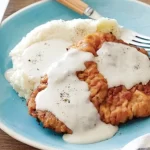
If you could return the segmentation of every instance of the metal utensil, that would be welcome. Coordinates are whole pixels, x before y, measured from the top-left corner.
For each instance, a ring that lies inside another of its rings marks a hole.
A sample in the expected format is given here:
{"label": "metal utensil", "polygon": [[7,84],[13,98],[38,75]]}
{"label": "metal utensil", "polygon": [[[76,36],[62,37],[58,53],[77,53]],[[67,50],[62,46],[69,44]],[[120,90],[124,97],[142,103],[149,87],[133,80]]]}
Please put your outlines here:
{"label": "metal utensil", "polygon": [[7,7],[9,2],[9,0],[6,0],[2,1],[0,0],[0,22],[0,24],[2,20]]}
{"label": "metal utensil", "polygon": [[57,0],[58,2],[62,4],[76,12],[82,15],[84,14],[89,17],[93,19],[99,19],[101,17],[95,10],[88,6],[89,5],[84,2],[80,0]]}
{"label": "metal utensil", "polygon": [[150,52],[150,37],[143,35],[128,29],[125,29],[123,26],[121,30],[122,31],[121,34],[121,38],[126,42],[133,45],[143,48],[147,51]]}
{"label": "metal utensil", "polygon": [[[121,27],[121,38],[126,42],[130,44],[135,45],[139,47],[143,48],[148,51],[150,51],[150,37],[140,34],[131,30],[127,29],[123,27]],[[82,15],[84,14],[85,15],[93,19],[100,19],[102,16],[92,8],[88,6],[89,5],[84,2],[80,0],[57,0],[57,1],[71,9]]]}

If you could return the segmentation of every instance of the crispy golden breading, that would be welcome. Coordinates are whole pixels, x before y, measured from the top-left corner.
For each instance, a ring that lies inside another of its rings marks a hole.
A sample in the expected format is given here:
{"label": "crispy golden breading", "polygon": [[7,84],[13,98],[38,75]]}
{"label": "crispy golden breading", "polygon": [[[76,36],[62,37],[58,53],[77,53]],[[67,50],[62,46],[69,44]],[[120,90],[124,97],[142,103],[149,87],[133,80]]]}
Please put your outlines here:
{"label": "crispy golden breading", "polygon": [[[100,114],[101,118],[104,122],[109,123],[115,125],[117,125],[121,123],[125,123],[128,119],[129,120],[133,119],[133,117],[143,117],[150,116],[150,82],[146,85],[139,84],[135,86],[130,90],[128,90],[123,86],[121,86],[109,89],[108,90],[106,101],[103,102],[100,107]],[[96,51],[101,47],[104,42],[114,42],[121,43],[127,45],[128,45],[128,44],[121,40],[117,40],[112,34],[102,34],[96,33],[86,37],[86,38],[78,43],[75,47],[79,47],[81,50],[91,52],[96,56]],[[148,55],[146,51],[144,49],[135,47],[135,46],[130,45],[131,46],[136,48],[136,49],[144,54]],[[97,101],[95,96],[93,93],[95,101]],[[99,91],[100,93],[104,93],[104,91]],[[91,83],[93,80],[92,78]]]}
{"label": "crispy golden breading", "polygon": [[128,90],[123,86],[115,87],[116,88],[111,88],[108,90],[108,94],[105,102],[102,103],[100,107],[100,114],[101,118],[105,123],[109,123],[113,125],[119,125],[120,123],[124,123],[128,120],[132,120],[135,116],[136,118],[141,117],[145,117],[150,116],[150,82],[145,85],[139,84],[133,87],[132,89]]}
{"label": "crispy golden breading", "polygon": [[[90,99],[91,101],[97,109],[99,112],[99,109],[102,116],[102,120],[108,123],[110,123],[115,124],[115,123],[111,121],[110,122],[111,110],[109,114],[109,109],[110,105],[108,105],[108,94],[111,89],[108,90],[108,87],[106,79],[104,78],[102,74],[98,72],[97,68],[97,64],[94,62],[85,62],[86,69],[83,71],[79,71],[76,73],[79,79],[86,82],[88,84],[90,92]],[[68,133],[72,133],[72,131],[62,122],[55,117],[51,112],[45,111],[36,110],[36,106],[35,99],[38,93],[43,90],[47,87],[47,80],[48,82],[47,76],[46,76],[41,79],[41,82],[37,89],[31,94],[31,96],[28,101],[28,106],[29,112],[33,117],[37,118],[43,123],[44,127],[46,127],[54,130],[57,132]],[[117,38],[113,35],[109,33],[107,33],[103,34],[98,32],[93,34],[86,36],[83,40],[78,43],[73,45],[72,47],[74,48],[78,48],[79,50],[87,52],[91,52],[93,55],[97,56],[96,51],[101,47],[104,42],[113,42],[127,44],[121,40],[115,39]],[[147,54],[147,52],[143,49],[138,48],[138,50],[145,54]],[[103,103],[101,107],[100,108],[101,103]],[[118,120],[120,120],[124,117],[122,117]],[[114,105],[113,102],[112,105]]]}
{"label": "crispy golden breading", "polygon": [[82,72],[83,71],[77,72],[77,74],[78,78],[83,81],[84,81],[88,84],[90,92],[90,100],[94,105],[97,109],[99,111],[100,104],[105,100],[107,93],[108,87],[106,79],[104,79],[104,77],[98,72],[97,68],[97,64],[94,62],[87,62],[85,63],[86,69]]}

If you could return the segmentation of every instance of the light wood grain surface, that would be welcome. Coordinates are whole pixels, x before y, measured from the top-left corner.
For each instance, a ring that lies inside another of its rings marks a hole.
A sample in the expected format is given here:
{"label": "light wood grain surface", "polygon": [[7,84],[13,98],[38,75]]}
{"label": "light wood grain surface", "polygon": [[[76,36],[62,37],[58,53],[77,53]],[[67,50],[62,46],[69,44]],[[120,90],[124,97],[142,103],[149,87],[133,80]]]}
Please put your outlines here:
{"label": "light wood grain surface", "polygon": [[[34,148],[33,148],[22,143],[17,141],[14,139],[10,137],[2,131],[0,129],[0,150],[38,150]],[[5,18],[17,11],[24,7],[36,2],[41,1],[39,0],[10,0],[10,2],[7,10],[4,17]],[[150,0],[140,0],[148,4],[150,4]]]}

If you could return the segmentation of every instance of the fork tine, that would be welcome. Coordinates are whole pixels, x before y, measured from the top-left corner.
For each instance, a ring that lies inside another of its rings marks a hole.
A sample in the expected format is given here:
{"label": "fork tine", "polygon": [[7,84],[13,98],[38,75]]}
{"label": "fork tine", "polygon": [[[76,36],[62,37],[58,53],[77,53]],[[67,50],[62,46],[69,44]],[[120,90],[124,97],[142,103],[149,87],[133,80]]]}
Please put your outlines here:
{"label": "fork tine", "polygon": [[146,44],[150,45],[150,41],[145,40],[137,38],[133,39],[135,40],[131,40],[138,43]]}
{"label": "fork tine", "polygon": [[146,48],[150,48],[150,43],[148,44],[146,44],[134,41],[133,39],[130,43],[130,44],[135,45],[139,47]]}
{"label": "fork tine", "polygon": [[150,47],[145,47],[139,46],[136,44],[128,43],[130,44],[137,47],[142,48],[143,48],[148,52],[150,52]]}
{"label": "fork tine", "polygon": [[130,44],[138,47],[143,48],[150,53],[150,37],[140,34],[131,30],[127,29],[123,27],[121,27],[121,39]]}
{"label": "fork tine", "polygon": [[136,37],[137,38],[145,40],[150,41],[150,37],[140,34],[137,34]]}

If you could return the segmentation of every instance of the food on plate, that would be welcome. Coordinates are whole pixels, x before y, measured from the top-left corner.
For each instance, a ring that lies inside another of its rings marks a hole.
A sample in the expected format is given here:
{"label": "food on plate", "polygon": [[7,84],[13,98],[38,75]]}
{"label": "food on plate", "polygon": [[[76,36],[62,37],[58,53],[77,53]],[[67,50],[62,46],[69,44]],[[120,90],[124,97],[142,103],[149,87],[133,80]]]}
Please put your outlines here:
{"label": "food on plate", "polygon": [[109,123],[113,125],[119,125],[120,123],[124,123],[129,120],[131,120],[135,117],[136,118],[142,117],[146,117],[150,116],[150,83],[149,81],[146,85],[138,84],[133,87],[130,89],[126,89],[126,87],[124,86],[120,86],[112,88],[111,87],[108,91],[108,94],[106,100],[100,107],[100,114],[101,118],[104,122]]}
{"label": "food on plate", "polygon": [[[88,85],[90,92],[90,101],[93,103],[97,110],[99,110],[100,104],[105,100],[107,93],[108,88],[107,83],[107,82],[103,76],[98,72],[96,63],[92,61],[88,61],[90,62],[85,62],[86,69],[83,71],[77,71],[77,76],[81,81],[85,81]],[[35,99],[38,93],[46,88],[48,83],[48,78],[46,74],[41,80],[41,84],[37,88],[31,95],[31,96],[28,101],[29,112],[32,116],[36,117],[41,121],[42,121],[45,127],[48,127],[53,129],[57,132],[63,132],[70,133],[70,131],[64,124],[60,123],[57,118],[53,115],[53,117],[47,117],[47,115],[46,115],[42,115],[47,113],[50,115],[52,113],[44,111],[46,112],[44,112],[37,110],[36,109],[36,104]],[[113,35],[109,34],[104,34],[97,33],[89,35],[83,40],[81,41],[76,45],[71,46],[74,48],[78,48],[79,50],[92,53],[96,55],[96,52],[103,43],[104,42],[108,39],[112,41],[117,41],[117,40]],[[47,121],[49,118],[53,120],[57,123],[53,124],[51,123],[54,121]],[[93,43],[90,45],[91,41]],[[46,118],[44,120],[43,116]],[[59,125],[59,129],[58,127]]]}
{"label": "food on plate", "polygon": [[28,34],[22,40],[10,53],[11,59],[12,57],[13,68],[7,71],[6,77],[15,90],[18,92],[19,96],[28,99],[33,90],[36,88],[40,81],[41,76],[43,76],[47,70],[50,65],[57,60],[66,52],[66,48],[80,40],[85,36],[89,34],[97,31],[105,33],[112,32],[115,36],[120,37],[120,30],[119,26],[116,21],[112,19],[103,18],[99,20],[83,19],[75,19],[70,21],[58,20],[51,21],[36,28]]}
{"label": "food on plate", "polygon": [[[107,98],[114,94],[118,95],[117,91],[121,89],[120,83],[126,81],[125,85],[129,88],[131,88],[127,86],[131,86],[135,84],[135,81],[139,82],[140,79],[141,83],[143,78],[148,85],[141,85],[144,87],[148,86],[149,77],[145,75],[139,79],[134,81],[130,82],[126,80],[122,74],[121,78],[118,77],[118,81],[114,79],[109,81],[109,76],[102,70],[104,62],[105,71],[108,65],[108,72],[112,69],[111,66],[113,66],[115,71],[119,74],[116,69],[120,69],[118,65],[120,63],[122,63],[122,67],[125,67],[129,64],[121,62],[121,57],[119,58],[121,51],[124,58],[129,57],[127,61],[131,59],[129,53],[134,54],[135,59],[138,59],[137,62],[130,62],[132,66],[128,69],[133,69],[141,59],[145,58],[144,63],[149,63],[148,57],[146,56],[147,52],[143,49],[133,47],[129,45],[123,41],[118,39],[110,33],[101,33],[97,32],[87,36],[82,40],[76,44],[74,44],[67,50],[71,51],[75,50],[91,53],[95,56],[94,60],[92,57],[89,61],[84,62],[85,66],[85,70],[76,70],[75,74],[78,78],[78,79],[87,83],[90,92],[89,96],[89,100],[93,103],[95,107],[99,112],[100,109],[100,117],[104,122],[109,123],[115,125],[119,125],[109,121],[105,120],[105,115],[107,118],[107,112],[110,111],[109,105],[111,101],[107,101]],[[68,133],[73,135],[66,139],[64,135],[64,140],[73,143],[77,143],[80,136],[80,143],[89,142],[96,142],[98,139],[95,141],[90,141],[84,136],[84,141],[82,138],[81,133],[84,135],[84,130],[81,131],[80,132],[74,128],[81,122],[77,121],[74,122],[74,126],[69,128],[70,122],[64,117],[58,115],[57,112],[51,108],[54,107],[54,103],[58,103],[57,107],[62,110],[63,104],[60,102],[63,97],[67,105],[64,109],[69,110],[62,113],[66,114],[70,113],[69,109],[66,109],[68,105],[73,112],[78,114],[78,117],[82,120],[79,116],[85,113],[79,113],[78,108],[79,110],[80,106],[75,106],[76,112],[72,106],[72,99],[75,97],[77,101],[83,99],[76,96],[70,98],[70,94],[73,90],[71,87],[76,87],[74,82],[74,84],[69,83],[69,88],[70,90],[66,92],[65,88],[63,86],[63,92],[58,91],[57,95],[62,94],[62,97],[61,96],[55,101],[51,92],[54,92],[53,89],[55,86],[48,89],[49,84],[54,84],[50,80],[54,78],[53,75],[55,76],[61,72],[65,71],[58,66],[65,61],[69,65],[73,67],[74,61],[80,62],[84,60],[85,56],[81,59],[80,57],[75,57],[72,53],[69,59],[75,59],[72,63],[67,60],[67,56],[64,56],[63,61],[58,62],[50,67],[50,74],[41,79],[41,83],[39,87],[34,91],[28,101],[29,113],[34,117],[38,118],[42,122],[44,126],[52,129],[57,132]],[[121,98],[125,97],[129,98],[129,91],[124,86],[125,91],[121,90],[124,92],[121,96]],[[149,107],[150,106],[141,105],[140,110],[148,113],[147,110],[150,110]],[[59,77],[64,79],[56,78],[56,83],[60,84],[61,82],[65,82],[67,77]],[[134,97],[133,105],[139,105],[141,100],[137,97]],[[122,114],[124,116],[115,119],[121,121],[127,116],[118,111],[116,117]],[[86,137],[92,136],[94,140],[94,136],[87,127],[86,133]],[[65,66],[65,70],[67,72],[67,76],[71,76],[70,72],[69,67]],[[141,73],[143,66],[139,64],[138,65],[139,68],[134,68],[137,70],[141,68],[141,72],[136,72],[137,74]],[[118,98],[114,102],[115,108],[114,111],[118,109],[117,106]],[[101,71],[105,73],[107,78],[105,79],[101,72]],[[146,104],[149,104],[150,99],[145,99]],[[114,131],[115,128],[108,129],[109,132]],[[120,85],[117,87],[108,88],[115,85],[113,84]],[[78,91],[76,95],[82,95]],[[144,95],[139,93],[139,97]],[[81,107],[86,109],[86,105]],[[102,62],[104,58],[107,61]],[[43,89],[47,91],[42,93]],[[146,117],[144,116],[135,116],[138,117]],[[86,118],[90,117],[90,113]],[[71,114],[69,118],[73,118]],[[89,124],[93,121],[89,122],[85,122]],[[99,136],[99,140],[105,140],[100,138]],[[136,110],[139,111],[139,106]],[[110,121],[112,116],[109,116]],[[117,51],[118,55],[115,55]],[[46,106],[40,106],[46,104]],[[125,110],[122,108],[122,112]],[[95,114],[91,119],[92,118],[97,115]],[[103,126],[107,126],[105,123]],[[109,137],[105,137],[106,140]],[[55,68],[56,70],[56,75],[55,74]],[[86,113],[88,114],[89,109]],[[124,73],[129,73],[128,71]],[[48,103],[50,104],[48,108]],[[92,129],[94,132],[94,127]],[[80,61],[77,60],[80,58]],[[61,70],[60,72],[57,69]],[[110,84],[106,82],[110,82]],[[78,90],[75,88],[74,90]],[[41,98],[47,99],[45,100]],[[60,99],[59,103],[58,99]]]}
{"label": "food on plate", "polygon": [[28,106],[29,111],[30,115],[31,115],[36,118],[40,121],[42,122],[44,127],[52,129],[59,133],[69,133],[71,134],[72,132],[66,125],[55,117],[50,111],[46,111],[36,110],[36,103],[35,99],[38,93],[46,88],[48,83],[48,78],[46,74],[45,76],[41,78],[41,80],[40,84],[35,91],[34,90],[30,97],[27,104]]}
{"label": "food on plate", "polygon": [[65,21],[61,20],[57,21],[52,21],[44,25],[38,27],[29,33],[10,53],[13,63],[13,68],[6,72],[6,78],[17,92],[18,92],[20,97],[24,97],[27,101],[28,110],[30,115],[42,122],[44,127],[51,129],[59,133],[64,133],[63,138],[66,142],[79,144],[92,143],[108,139],[115,135],[118,129],[118,125],[134,118],[142,117],[146,117],[150,115],[150,63],[147,52],[142,48],[138,48],[132,45],[130,45],[121,40],[121,33],[120,28],[116,21],[109,19],[103,18],[99,20],[88,20],[77,19],[70,21]]}
{"label": "food on plate", "polygon": [[[96,62],[94,62],[95,57],[92,53],[96,53],[100,46],[105,40],[109,39],[112,41],[118,41],[115,37],[108,34],[95,33],[88,36],[82,41],[80,41],[77,45],[73,45],[63,57],[58,61],[51,65],[45,77],[41,79],[41,84],[31,95],[28,102],[29,112],[32,116],[38,118],[42,122],[44,126],[52,129],[56,131],[56,132],[69,133],[69,134],[63,136],[64,140],[71,143],[91,143],[96,142],[107,139],[113,136],[117,132],[117,127],[108,124],[108,125],[100,121],[100,117],[98,112],[100,105],[105,99],[108,90],[107,83],[103,76],[98,72]],[[102,131],[106,134],[96,134],[96,132]]]}

